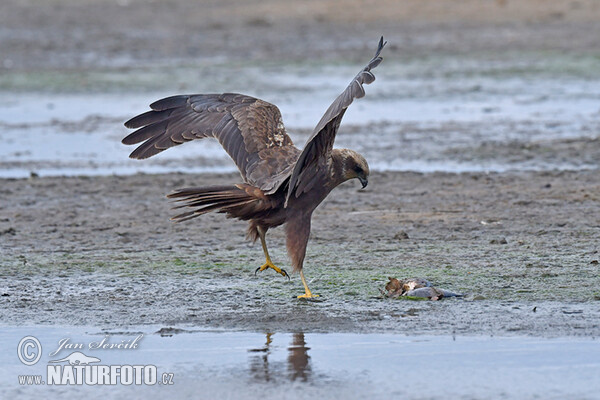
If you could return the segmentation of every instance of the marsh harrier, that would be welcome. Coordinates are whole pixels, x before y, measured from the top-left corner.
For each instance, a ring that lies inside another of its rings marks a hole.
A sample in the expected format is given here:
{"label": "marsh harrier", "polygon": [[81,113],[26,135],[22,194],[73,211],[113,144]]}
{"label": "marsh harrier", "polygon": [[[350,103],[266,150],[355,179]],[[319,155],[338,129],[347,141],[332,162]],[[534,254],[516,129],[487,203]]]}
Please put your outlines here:
{"label": "marsh harrier", "polygon": [[212,211],[225,213],[230,217],[249,221],[248,237],[255,241],[260,237],[266,261],[257,271],[270,268],[289,278],[286,272],[273,264],[268,253],[265,236],[269,228],[285,224],[286,244],[294,272],[299,272],[305,291],[299,298],[317,297],[308,288],[302,269],[310,232],[312,213],[333,189],[349,179],[357,178],[364,188],[368,184],[369,168],[365,158],[353,150],[333,148],[335,137],[345,112],[354,99],[365,96],[363,85],[372,83],[375,79],[371,71],[382,61],[380,53],[386,43],[381,37],[375,55],[328,108],[309,138],[303,150],[297,149],[286,132],[279,109],[274,105],[256,98],[236,93],[214,94],[179,95],[161,99],[150,105],[151,110],[126,121],[125,127],[137,130],[123,139],[122,143],[129,145],[144,142],[131,153],[130,158],[145,159],[172,147],[188,141],[210,137],[216,138],[239,168],[243,183],[181,189],[167,196],[181,203],[177,208],[185,208],[187,211],[173,217],[174,221],[185,221]]}

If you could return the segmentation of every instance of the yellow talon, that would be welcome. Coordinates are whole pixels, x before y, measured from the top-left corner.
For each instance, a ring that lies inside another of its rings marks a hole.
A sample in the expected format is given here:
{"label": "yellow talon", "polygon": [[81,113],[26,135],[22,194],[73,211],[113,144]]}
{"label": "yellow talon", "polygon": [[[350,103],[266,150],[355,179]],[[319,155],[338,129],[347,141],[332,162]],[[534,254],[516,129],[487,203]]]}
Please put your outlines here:
{"label": "yellow talon", "polygon": [[267,269],[268,268],[270,268],[274,270],[278,273],[285,277],[290,278],[286,271],[274,265],[268,257],[265,264],[255,270],[255,276],[257,272],[261,272]]}
{"label": "yellow talon", "polygon": [[313,294],[309,292],[302,295],[298,295],[297,298],[316,298],[320,296],[318,295]]}
{"label": "yellow talon", "polygon": [[259,227],[258,230],[259,235],[265,256],[266,260],[265,264],[255,270],[255,274],[260,271],[261,272],[268,268],[270,268],[274,270],[278,273],[285,277],[287,277],[289,281],[291,279],[285,270],[278,267],[273,264],[270,258],[266,244],[265,237],[265,233],[266,233],[263,229]]}
{"label": "yellow talon", "polygon": [[300,272],[300,276],[305,289],[305,294],[297,296],[297,298],[315,298],[320,296],[318,295],[312,294],[307,284],[302,270]]}

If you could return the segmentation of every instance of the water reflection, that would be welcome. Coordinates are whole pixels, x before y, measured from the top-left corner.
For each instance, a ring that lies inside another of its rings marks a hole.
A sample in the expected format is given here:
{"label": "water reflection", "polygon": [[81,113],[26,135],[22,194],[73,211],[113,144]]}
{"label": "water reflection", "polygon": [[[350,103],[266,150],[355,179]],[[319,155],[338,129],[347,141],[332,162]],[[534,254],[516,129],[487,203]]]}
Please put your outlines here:
{"label": "water reflection", "polygon": [[304,333],[295,333],[292,337],[292,343],[288,349],[288,372],[289,370],[291,380],[301,379],[303,381],[307,381],[310,373],[310,357],[308,354],[309,347],[306,347],[306,343]]}
{"label": "water reflection", "polygon": [[[408,336],[395,334],[319,333],[277,333],[194,331],[163,330],[173,334],[167,338],[146,327],[131,327],[123,338],[145,332],[143,344],[135,353],[107,351],[88,354],[100,357],[105,365],[157,365],[158,371],[175,373],[175,384],[157,391],[155,386],[137,387],[122,385],[99,387],[73,385],[51,388],[45,385],[25,387],[18,385],[17,376],[44,373],[50,356],[45,355],[36,366],[26,366],[10,351],[0,352],[0,399],[57,398],[68,390],[69,398],[100,399],[125,398],[155,399],[176,398],[237,399],[272,399],[295,398],[325,400],[363,398],[439,398],[442,392],[447,399],[464,398],[494,398],[529,399],[538,398],[597,399],[600,392],[598,340],[571,337],[550,339],[523,337]],[[47,349],[68,335],[74,343],[95,343],[108,333],[95,327],[38,326],[8,327],[3,325],[0,329],[0,349],[15,349],[23,337],[35,335]],[[107,332],[118,337],[122,333]],[[402,380],[399,385],[399,370]]]}
{"label": "water reflection", "polygon": [[305,382],[309,380],[311,373],[311,368],[310,357],[308,354],[309,347],[307,347],[304,333],[299,332],[292,334],[292,339],[290,344],[287,348],[288,353],[287,358],[287,362],[269,360],[274,351],[273,347],[273,337],[274,333],[266,333],[266,340],[262,347],[251,349],[248,351],[252,354],[249,359],[251,376],[256,380],[269,381],[284,378],[292,381],[299,380]]}

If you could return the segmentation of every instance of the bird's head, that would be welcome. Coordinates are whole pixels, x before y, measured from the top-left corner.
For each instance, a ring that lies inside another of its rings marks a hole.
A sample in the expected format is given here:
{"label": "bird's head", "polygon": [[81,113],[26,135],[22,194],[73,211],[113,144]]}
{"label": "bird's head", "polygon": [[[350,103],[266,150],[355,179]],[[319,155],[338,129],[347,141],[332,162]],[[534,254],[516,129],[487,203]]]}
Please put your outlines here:
{"label": "bird's head", "polygon": [[355,151],[348,149],[333,149],[333,157],[341,168],[341,179],[344,181],[355,178],[361,182],[362,188],[366,187],[368,183],[369,169],[368,163],[364,157]]}

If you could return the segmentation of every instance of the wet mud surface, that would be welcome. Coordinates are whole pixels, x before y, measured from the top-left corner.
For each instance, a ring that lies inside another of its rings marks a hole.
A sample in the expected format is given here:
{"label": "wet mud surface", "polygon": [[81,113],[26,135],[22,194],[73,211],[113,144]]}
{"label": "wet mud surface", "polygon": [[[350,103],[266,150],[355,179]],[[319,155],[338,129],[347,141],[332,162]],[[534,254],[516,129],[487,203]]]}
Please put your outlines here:
{"label": "wet mud surface", "polygon": [[[0,314],[3,324],[95,325],[109,328],[149,324],[223,328],[254,331],[355,332],[392,332],[410,334],[469,334],[557,336],[599,336],[600,302],[598,270],[600,234],[600,179],[596,171],[469,174],[373,172],[368,189],[359,191],[350,181],[334,191],[315,213],[305,268],[310,287],[323,298],[317,302],[298,301],[295,296],[303,291],[297,274],[289,281],[268,272],[254,276],[254,270],[264,262],[261,248],[244,241],[245,224],[215,213],[187,223],[175,224],[167,219],[173,214],[164,195],[179,187],[239,181],[237,174],[180,174],[24,179],[2,179],[0,187],[0,252]],[[467,295],[435,302],[383,299],[380,294],[389,277],[425,277],[435,285]],[[269,231],[267,238],[275,264],[289,269],[281,228]]]}

